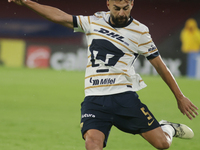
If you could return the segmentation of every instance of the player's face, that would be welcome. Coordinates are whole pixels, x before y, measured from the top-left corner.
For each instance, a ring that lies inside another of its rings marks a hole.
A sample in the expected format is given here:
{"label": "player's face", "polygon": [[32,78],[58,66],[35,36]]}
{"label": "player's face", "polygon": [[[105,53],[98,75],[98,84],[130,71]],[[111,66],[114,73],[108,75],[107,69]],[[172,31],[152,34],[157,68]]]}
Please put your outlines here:
{"label": "player's face", "polygon": [[111,0],[107,1],[108,10],[109,9],[111,14],[110,15],[110,19],[111,23],[119,27],[121,27],[125,26],[128,21],[130,17],[130,15],[133,5],[133,1],[125,0],[119,1],[121,0]]}

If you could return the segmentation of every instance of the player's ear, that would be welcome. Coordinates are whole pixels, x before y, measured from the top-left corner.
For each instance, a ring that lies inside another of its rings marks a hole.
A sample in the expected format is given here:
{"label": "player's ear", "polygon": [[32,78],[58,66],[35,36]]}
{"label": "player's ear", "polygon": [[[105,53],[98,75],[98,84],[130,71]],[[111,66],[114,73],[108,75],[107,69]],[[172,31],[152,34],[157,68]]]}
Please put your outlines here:
{"label": "player's ear", "polygon": [[107,0],[107,7],[110,11],[110,0]]}
{"label": "player's ear", "polygon": [[134,4],[134,0],[131,1],[131,5],[133,8]]}

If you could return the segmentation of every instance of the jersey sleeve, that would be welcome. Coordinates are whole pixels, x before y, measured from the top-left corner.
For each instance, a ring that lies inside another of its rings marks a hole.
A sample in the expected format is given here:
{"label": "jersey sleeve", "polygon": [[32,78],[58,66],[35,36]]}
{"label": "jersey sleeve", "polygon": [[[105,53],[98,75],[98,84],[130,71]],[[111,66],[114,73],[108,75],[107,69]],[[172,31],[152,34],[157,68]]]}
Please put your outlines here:
{"label": "jersey sleeve", "polygon": [[88,33],[90,28],[89,25],[90,27],[90,17],[89,16],[85,16],[79,15],[81,16],[73,16],[73,22],[74,28],[74,32],[81,32]]}
{"label": "jersey sleeve", "polygon": [[149,31],[148,27],[145,26],[140,38],[139,37],[138,49],[140,54],[145,56],[148,60],[152,59],[158,56],[159,54],[158,50],[152,39],[150,33],[149,35]]}

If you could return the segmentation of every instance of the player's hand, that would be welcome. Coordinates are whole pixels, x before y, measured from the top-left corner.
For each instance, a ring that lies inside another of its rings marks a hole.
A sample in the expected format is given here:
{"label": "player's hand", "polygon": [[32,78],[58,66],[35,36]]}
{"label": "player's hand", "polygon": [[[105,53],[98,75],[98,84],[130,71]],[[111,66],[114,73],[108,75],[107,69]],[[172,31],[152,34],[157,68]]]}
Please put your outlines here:
{"label": "player's hand", "polygon": [[186,97],[184,97],[177,101],[178,103],[178,107],[183,114],[185,115],[191,120],[197,116],[198,114],[197,110],[199,109]]}
{"label": "player's hand", "polygon": [[8,0],[8,2],[13,2],[19,5],[24,5],[25,3],[26,2],[30,0]]}

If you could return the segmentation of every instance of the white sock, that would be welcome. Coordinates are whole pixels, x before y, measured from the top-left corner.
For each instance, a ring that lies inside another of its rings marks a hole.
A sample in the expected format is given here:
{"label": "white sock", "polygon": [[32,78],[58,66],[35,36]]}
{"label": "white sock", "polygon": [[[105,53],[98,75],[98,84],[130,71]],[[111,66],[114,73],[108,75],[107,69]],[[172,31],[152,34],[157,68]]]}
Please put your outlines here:
{"label": "white sock", "polygon": [[169,135],[172,141],[174,134],[175,136],[175,129],[170,125],[162,125],[161,127],[163,131]]}

